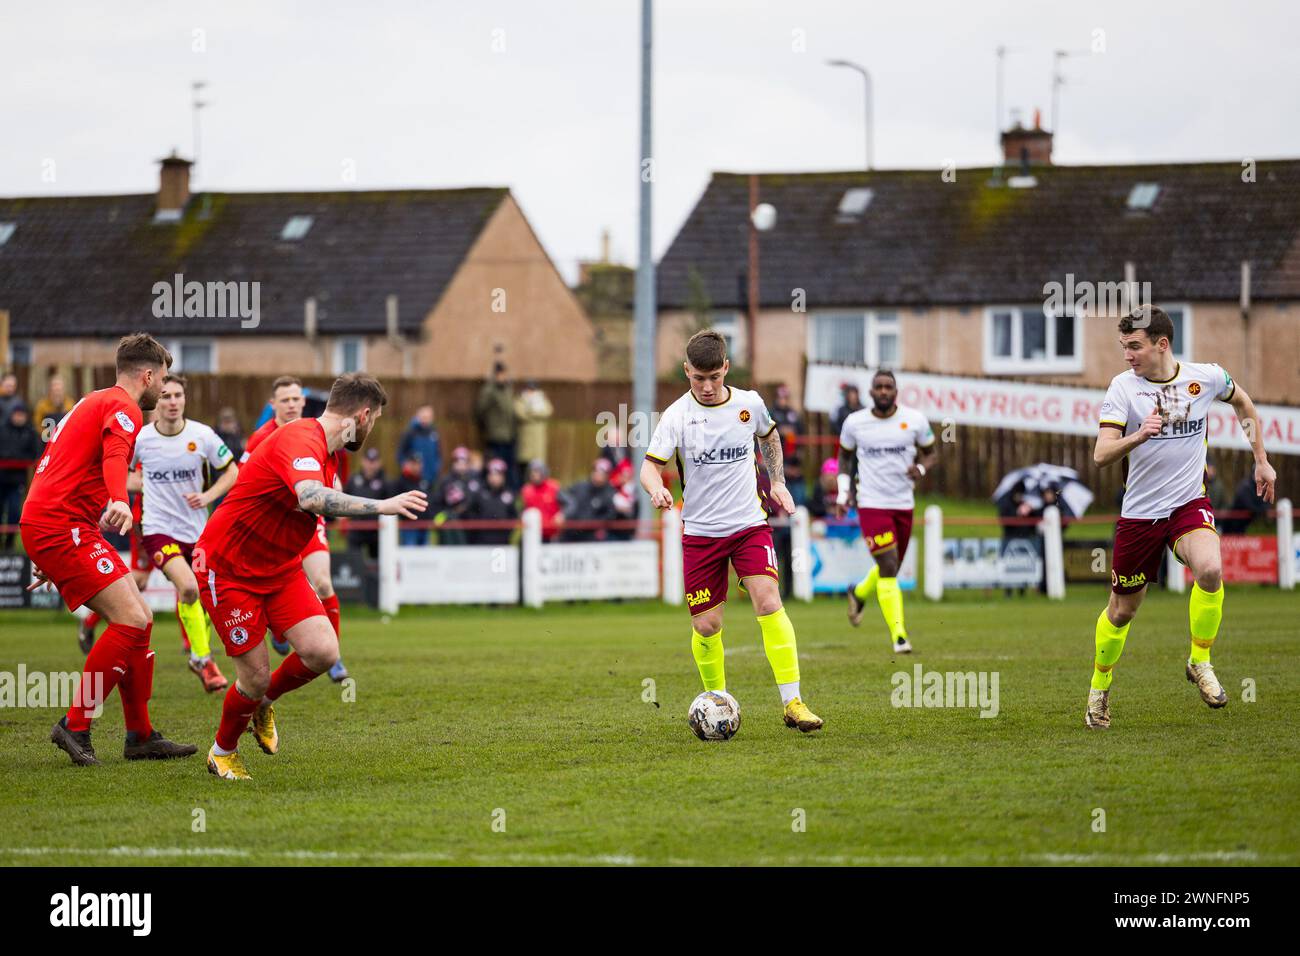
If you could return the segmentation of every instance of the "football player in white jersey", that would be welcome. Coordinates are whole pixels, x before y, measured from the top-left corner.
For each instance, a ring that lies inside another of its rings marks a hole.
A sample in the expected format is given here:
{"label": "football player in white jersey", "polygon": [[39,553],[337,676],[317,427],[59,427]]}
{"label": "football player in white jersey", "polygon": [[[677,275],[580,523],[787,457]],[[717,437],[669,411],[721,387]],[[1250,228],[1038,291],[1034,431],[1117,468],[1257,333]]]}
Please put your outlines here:
{"label": "football player in white jersey", "polygon": [[[128,488],[142,493],[144,501],[142,534],[145,552],[177,590],[176,613],[183,641],[189,651],[189,666],[209,693],[225,689],[228,683],[211,655],[207,618],[200,602],[197,580],[191,566],[194,547],[207,521],[209,505],[232,487],[239,472],[231,451],[208,425],[185,419],[185,379],[170,373],[164,377],[156,421],[144,427],[136,440]],[[205,468],[219,475],[205,492]]]}
{"label": "football player in white jersey", "polygon": [[686,600],[692,617],[692,650],[706,691],[726,691],[722,629],[730,562],[751,600],[761,629],[765,651],[781,694],[784,724],[805,733],[822,728],[823,721],[802,702],[796,636],[781,600],[775,547],[757,486],[754,445],[757,436],[771,483],[769,499],[790,515],[796,510],[784,480],[781,438],[759,393],[728,387],[723,380],[729,369],[724,337],[708,329],[693,336],[687,344],[684,367],[691,389],[664,412],[652,436],[640,473],[640,481],[657,509],[672,508],[673,496],[663,483],[661,469],[675,457],[683,483],[683,551]]}
{"label": "football player in white jersey", "polygon": [[903,603],[897,575],[910,540],[913,519],[915,482],[926,475],[938,460],[937,444],[928,420],[921,411],[897,404],[897,385],[894,373],[883,368],[874,374],[870,392],[874,405],[851,413],[844,421],[840,437],[838,491],[834,515],[842,518],[847,511],[855,477],[857,481],[857,513],[864,540],[875,562],[863,581],[847,589],[849,622],[856,627],[864,614],[866,600],[874,593],[883,614],[895,653],[912,652],[904,622]]}
{"label": "football player in white jersey", "polygon": [[1125,492],[1114,543],[1109,604],[1096,621],[1094,670],[1084,722],[1089,728],[1104,729],[1110,726],[1109,688],[1131,623],[1169,546],[1194,577],[1189,606],[1190,653],[1184,672],[1210,708],[1224,707],[1228,700],[1210,662],[1210,651],[1219,631],[1224,596],[1219,542],[1212,506],[1204,490],[1208,410],[1215,400],[1231,404],[1254,451],[1256,492],[1270,503],[1275,499],[1276,473],[1267,460],[1255,404],[1219,365],[1178,362],[1172,352],[1174,328],[1164,310],[1147,306],[1134,311],[1119,322],[1120,342],[1130,369],[1114,377],[1101,406],[1094,460],[1101,468],[1122,460],[1125,471]]}

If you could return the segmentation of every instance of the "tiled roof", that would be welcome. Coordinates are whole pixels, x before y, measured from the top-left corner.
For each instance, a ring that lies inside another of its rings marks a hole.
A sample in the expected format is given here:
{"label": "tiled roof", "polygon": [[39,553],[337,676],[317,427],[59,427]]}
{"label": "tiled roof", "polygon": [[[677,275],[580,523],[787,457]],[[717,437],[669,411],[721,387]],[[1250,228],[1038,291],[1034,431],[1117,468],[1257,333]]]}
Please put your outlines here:
{"label": "tiled roof", "polygon": [[[777,208],[776,227],[760,236],[760,299],[765,307],[789,306],[794,289],[805,289],[808,309],[835,306],[1011,303],[1042,300],[1044,284],[1066,279],[1121,282],[1126,261],[1134,261],[1138,282],[1151,281],[1153,297],[1163,300],[1238,300],[1242,259],[1251,261],[1253,299],[1300,299],[1300,160],[1258,161],[1253,182],[1244,181],[1241,162],[1114,166],[1033,166],[1034,188],[990,184],[999,169],[959,169],[954,182],[944,182],[939,170],[759,175],[759,200]],[[697,270],[713,306],[743,308],[747,250],[748,174],[716,173],[658,266],[658,307],[683,308],[691,301],[691,270]],[[872,189],[871,201],[860,217],[846,219],[836,214],[847,189]],[[1159,193],[1147,212],[1127,209],[1130,192],[1137,183],[1158,183]]]}
{"label": "tiled roof", "polygon": [[[272,193],[200,193],[191,198],[180,222],[156,223],[154,194],[80,197],[0,198],[0,222],[17,226],[0,250],[0,308],[9,310],[13,337],[115,335],[141,329],[171,335],[210,334],[239,329],[238,319],[155,318],[153,285],[182,273],[188,282],[260,282],[260,333],[302,332],[305,299],[315,296],[320,333],[382,333],[386,328],[385,296],[398,295],[400,330],[413,333],[436,303],[478,235],[508,193],[503,187],[474,189]],[[311,216],[312,224],[301,240],[281,240],[283,227],[292,216]]]}

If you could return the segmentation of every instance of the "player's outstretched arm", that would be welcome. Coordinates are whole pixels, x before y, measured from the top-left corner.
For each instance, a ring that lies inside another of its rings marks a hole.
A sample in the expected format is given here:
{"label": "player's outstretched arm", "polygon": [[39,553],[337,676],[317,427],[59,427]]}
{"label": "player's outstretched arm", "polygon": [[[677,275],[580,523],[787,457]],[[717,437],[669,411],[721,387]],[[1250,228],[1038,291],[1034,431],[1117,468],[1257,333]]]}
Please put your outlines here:
{"label": "player's outstretched arm", "polygon": [[1238,384],[1229,400],[1238,417],[1242,430],[1250,444],[1255,460],[1256,494],[1271,504],[1275,501],[1276,472],[1267,460],[1257,409],[1249,395]]}
{"label": "player's outstretched arm", "polygon": [[766,436],[759,438],[759,446],[771,484],[770,496],[776,499],[787,514],[793,514],[795,510],[794,502],[785,483],[782,441],[778,428],[773,427]]}
{"label": "player's outstretched arm", "polygon": [[659,465],[649,458],[645,458],[642,464],[639,478],[643,489],[649,494],[652,505],[662,510],[673,507],[673,495],[664,485]]}
{"label": "player's outstretched arm", "polygon": [[427,508],[427,497],[423,491],[413,490],[382,500],[371,499],[354,496],[327,487],[318,480],[304,480],[295,484],[294,488],[301,510],[328,517],[362,517],[392,514],[416,520]]}

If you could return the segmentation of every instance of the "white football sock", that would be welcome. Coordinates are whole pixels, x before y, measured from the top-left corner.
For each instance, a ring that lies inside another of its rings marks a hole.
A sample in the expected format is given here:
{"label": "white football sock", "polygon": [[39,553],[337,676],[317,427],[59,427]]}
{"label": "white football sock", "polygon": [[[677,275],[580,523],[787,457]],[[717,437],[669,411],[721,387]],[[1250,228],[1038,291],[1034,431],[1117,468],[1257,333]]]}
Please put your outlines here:
{"label": "white football sock", "polygon": [[800,696],[800,685],[798,681],[790,683],[780,684],[778,685],[783,705],[787,704],[792,699]]}

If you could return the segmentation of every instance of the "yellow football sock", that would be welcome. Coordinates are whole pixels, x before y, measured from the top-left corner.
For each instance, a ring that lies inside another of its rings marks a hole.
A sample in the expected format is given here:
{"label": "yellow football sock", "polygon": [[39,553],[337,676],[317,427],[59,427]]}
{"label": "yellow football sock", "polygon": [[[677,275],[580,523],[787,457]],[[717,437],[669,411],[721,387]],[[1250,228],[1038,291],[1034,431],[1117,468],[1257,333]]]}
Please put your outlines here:
{"label": "yellow football sock", "polygon": [[774,612],[756,617],[762,632],[765,652],[777,683],[786,684],[798,682],[800,678],[796,639],[794,627],[783,607]]}
{"label": "yellow football sock", "polygon": [[724,650],[721,630],[707,638],[693,629],[691,647],[705,690],[725,690]]}
{"label": "yellow football sock", "polygon": [[195,657],[202,658],[210,655],[210,645],[206,615],[199,600],[197,599],[190,604],[177,603],[177,613],[190,645],[191,652]]}
{"label": "yellow football sock", "polygon": [[885,621],[890,631],[892,641],[896,642],[900,638],[907,638],[904,623],[903,602],[901,590],[896,577],[879,577],[877,584],[877,598]]}
{"label": "yellow football sock", "polygon": [[855,586],[854,591],[855,595],[860,601],[864,601],[873,594],[876,590],[879,577],[879,567],[874,564],[866,577]]}
{"label": "yellow football sock", "polygon": [[1194,581],[1189,601],[1189,614],[1191,639],[1190,662],[1195,663],[1205,663],[1209,661],[1211,647],[1215,640],[1221,623],[1224,589],[1222,585],[1215,592],[1206,592]]}
{"label": "yellow football sock", "polygon": [[1104,609],[1096,622],[1095,643],[1096,647],[1094,669],[1091,685],[1094,690],[1108,690],[1114,677],[1112,671],[1122,652],[1130,625],[1115,626],[1109,620],[1107,613]]}

